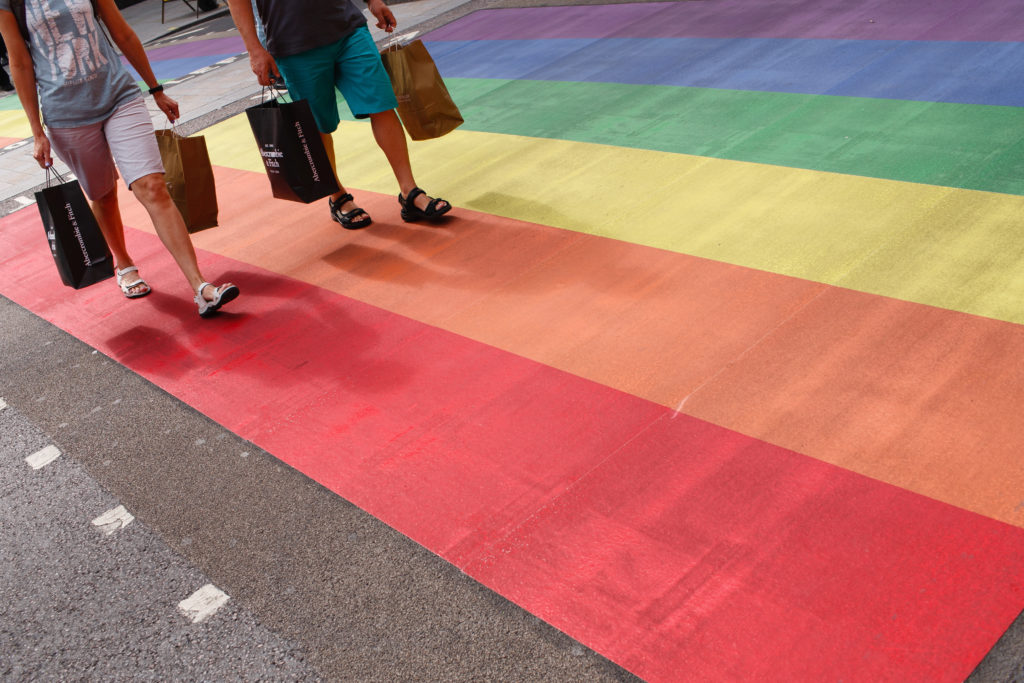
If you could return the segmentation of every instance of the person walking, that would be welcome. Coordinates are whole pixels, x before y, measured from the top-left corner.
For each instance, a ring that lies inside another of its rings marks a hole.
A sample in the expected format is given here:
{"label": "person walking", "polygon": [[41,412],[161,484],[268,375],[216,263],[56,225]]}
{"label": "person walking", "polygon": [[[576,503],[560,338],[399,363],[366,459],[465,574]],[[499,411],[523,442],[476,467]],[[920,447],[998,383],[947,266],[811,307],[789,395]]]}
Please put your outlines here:
{"label": "person walking", "polygon": [[[340,189],[328,199],[331,216],[344,228],[352,230],[368,227],[373,221],[368,213],[357,205],[340,181],[332,136],[341,121],[334,90],[340,91],[353,115],[358,119],[369,118],[375,140],[388,161],[399,185],[398,199],[403,220],[410,222],[439,220],[453,208],[445,199],[431,197],[418,187],[412,171],[405,132],[395,109],[397,104],[392,87],[362,13],[350,0],[254,0],[228,0],[229,9],[249,55],[251,68],[261,85],[268,86],[282,77],[292,100],[308,100]],[[381,29],[391,33],[397,25],[394,15],[382,0],[369,0],[368,7]],[[259,38],[253,10],[255,4],[265,35],[265,47]]]}
{"label": "person walking", "polygon": [[216,286],[205,280],[199,268],[196,254],[182,217],[168,194],[154,128],[140,89],[97,23],[101,19],[114,42],[145,82],[158,108],[173,122],[179,117],[179,108],[158,83],[139,38],[125,20],[113,0],[0,0],[0,33],[7,45],[12,75],[33,135],[33,156],[42,168],[51,167],[54,153],[76,174],[113,256],[117,282],[126,298],[140,298],[152,292],[127,250],[117,191],[118,170],[132,193],[145,208],[158,235],[187,280],[200,316],[209,317],[240,294],[238,287],[229,282]]}

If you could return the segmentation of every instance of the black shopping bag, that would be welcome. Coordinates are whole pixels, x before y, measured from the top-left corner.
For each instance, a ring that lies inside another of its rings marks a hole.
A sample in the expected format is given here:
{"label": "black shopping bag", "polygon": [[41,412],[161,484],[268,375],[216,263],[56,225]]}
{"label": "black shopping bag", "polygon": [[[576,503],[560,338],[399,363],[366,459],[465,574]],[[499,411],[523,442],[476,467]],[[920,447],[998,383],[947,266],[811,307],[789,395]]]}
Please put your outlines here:
{"label": "black shopping bag", "polygon": [[281,102],[275,98],[246,109],[251,129],[258,145],[271,186],[274,197],[308,203],[340,191],[318,129],[307,101]]}
{"label": "black shopping bag", "polygon": [[391,81],[398,105],[397,111],[406,130],[413,140],[424,140],[440,137],[455,129],[464,122],[462,115],[452,99],[434,62],[422,41],[416,40],[404,46],[393,46],[386,49],[380,55]]}
{"label": "black shopping bag", "polygon": [[182,136],[171,130],[155,130],[165,174],[165,181],[170,195],[183,218],[189,234],[217,226],[218,221],[218,207],[214,177],[204,135]]}
{"label": "black shopping bag", "polygon": [[54,172],[60,182],[50,186],[49,168],[47,174],[47,186],[35,193],[38,208],[55,263],[63,283],[68,286],[79,289],[114,276],[113,259],[93,213],[77,180],[66,182]]}

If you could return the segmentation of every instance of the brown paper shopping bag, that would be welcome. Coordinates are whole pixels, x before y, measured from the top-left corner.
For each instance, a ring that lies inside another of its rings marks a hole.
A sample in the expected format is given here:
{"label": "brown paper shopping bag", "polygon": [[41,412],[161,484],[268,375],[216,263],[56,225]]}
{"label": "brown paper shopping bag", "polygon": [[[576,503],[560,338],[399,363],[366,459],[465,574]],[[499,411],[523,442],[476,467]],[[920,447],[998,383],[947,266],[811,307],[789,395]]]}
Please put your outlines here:
{"label": "brown paper shopping bag", "polygon": [[171,130],[157,130],[156,135],[165,171],[165,179],[170,195],[182,216],[189,232],[193,233],[217,226],[218,210],[214,177],[204,136],[182,136]]}
{"label": "brown paper shopping bag", "polygon": [[387,48],[381,54],[383,62],[391,80],[398,104],[397,111],[405,128],[413,140],[422,140],[440,137],[453,130],[463,123],[463,118],[451,97],[432,59],[422,41],[416,40],[406,45]]}

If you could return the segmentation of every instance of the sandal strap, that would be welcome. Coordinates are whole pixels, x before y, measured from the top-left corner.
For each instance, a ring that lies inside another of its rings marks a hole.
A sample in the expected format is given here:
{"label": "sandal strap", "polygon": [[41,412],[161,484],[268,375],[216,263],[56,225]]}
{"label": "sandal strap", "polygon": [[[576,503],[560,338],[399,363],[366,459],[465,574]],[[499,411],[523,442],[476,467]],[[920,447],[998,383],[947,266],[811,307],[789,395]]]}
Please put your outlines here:
{"label": "sandal strap", "polygon": [[426,194],[422,189],[418,187],[414,187],[403,200],[400,194],[399,197],[401,201],[404,205],[410,206],[413,205],[414,200],[420,195]]}
{"label": "sandal strap", "polygon": [[364,209],[360,207],[357,207],[352,210],[348,212],[341,212],[341,216],[346,220],[350,220],[362,214],[364,215],[368,215]]}
{"label": "sandal strap", "polygon": [[213,284],[209,282],[202,282],[196,291],[197,296],[203,298],[202,295],[203,290],[208,286],[214,287],[215,294],[217,288]]}
{"label": "sandal strap", "polygon": [[431,214],[436,212],[437,208],[437,204],[440,202],[448,203],[447,200],[437,197],[432,199],[428,204],[426,209],[426,213]]}
{"label": "sandal strap", "polygon": [[132,272],[138,272],[138,267],[134,265],[121,269],[115,269],[116,276],[120,279],[125,275]]}
{"label": "sandal strap", "polygon": [[347,193],[342,195],[335,200],[331,200],[332,206],[340,206],[350,201],[354,201],[353,194]]}

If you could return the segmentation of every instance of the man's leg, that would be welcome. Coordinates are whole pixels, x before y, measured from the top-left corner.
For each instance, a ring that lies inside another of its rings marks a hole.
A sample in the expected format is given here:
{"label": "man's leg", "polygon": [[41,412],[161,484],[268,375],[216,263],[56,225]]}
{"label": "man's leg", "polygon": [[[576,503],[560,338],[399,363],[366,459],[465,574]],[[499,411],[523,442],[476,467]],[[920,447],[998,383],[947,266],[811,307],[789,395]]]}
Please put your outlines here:
{"label": "man's leg", "polygon": [[[392,109],[370,115],[371,125],[376,142],[384,153],[391,167],[398,182],[402,197],[407,196],[417,185],[413,175],[405,132],[396,110]],[[433,198],[425,194],[419,194],[414,199],[414,205],[425,211]],[[441,199],[437,209],[443,209],[448,203]]]}
{"label": "man's leg", "polygon": [[411,166],[407,142],[404,130],[395,110],[393,109],[370,115],[371,126],[376,142],[385,155],[394,173],[402,194],[407,195],[416,185]]}
{"label": "man's leg", "polygon": [[[348,194],[341,182],[337,170],[336,159],[333,141],[332,133],[320,133],[329,162],[339,187],[339,191],[331,195],[330,199],[332,203],[337,201],[343,195]],[[347,212],[356,208],[353,202],[350,200],[340,207],[343,211]]]}
{"label": "man's leg", "polygon": [[[342,42],[337,64],[336,85],[356,119],[369,116],[376,143],[384,153],[398,182],[402,198],[418,186],[413,176],[405,132],[396,111],[397,103],[391,83],[367,26],[361,26]],[[432,198],[418,193],[413,204],[425,211]],[[435,208],[445,210],[448,205],[444,200],[440,200]]]}
{"label": "man's leg", "polygon": [[356,205],[339,179],[335,152],[331,133],[337,128],[339,121],[334,82],[335,57],[339,44],[334,43],[309,50],[300,54],[277,58],[276,62],[293,101],[306,100],[309,104],[339,189],[328,198],[332,218],[348,229],[366,228],[372,222],[368,214]]}
{"label": "man's leg", "polygon": [[329,206],[332,218],[346,229],[354,230],[365,228],[372,224],[372,220],[368,213],[356,204],[353,197],[343,186],[338,175],[332,136],[330,133],[320,133],[331,168],[340,191],[329,196]]}

